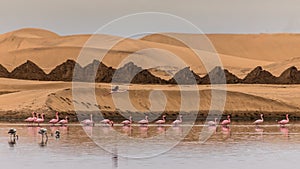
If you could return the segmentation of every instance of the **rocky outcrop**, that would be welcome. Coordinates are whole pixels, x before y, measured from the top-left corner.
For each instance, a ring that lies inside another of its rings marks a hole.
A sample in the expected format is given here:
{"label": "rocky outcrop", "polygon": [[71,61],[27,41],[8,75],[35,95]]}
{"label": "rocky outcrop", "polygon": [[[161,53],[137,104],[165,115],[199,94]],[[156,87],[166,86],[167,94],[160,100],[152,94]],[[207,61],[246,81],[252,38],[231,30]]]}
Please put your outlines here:
{"label": "rocky outcrop", "polygon": [[217,66],[206,75],[202,78],[202,84],[212,84],[210,83],[217,84],[222,84],[226,83],[227,84],[234,84],[239,83],[242,81],[238,77],[228,71],[229,70],[224,69],[224,71],[221,67]]}
{"label": "rocky outcrop", "polygon": [[7,69],[0,64],[0,77],[5,77],[3,78],[9,77],[9,73],[10,74]]}
{"label": "rocky outcrop", "polygon": [[131,83],[138,84],[167,84],[167,81],[155,76],[152,74],[147,70],[143,70],[136,75],[134,77],[131,82]]}
{"label": "rocky outcrop", "polygon": [[168,83],[173,84],[201,84],[202,82],[201,77],[199,76],[191,70],[190,69],[189,67],[186,67],[182,69],[175,74],[174,77],[169,80]]}
{"label": "rocky outcrop", "polygon": [[17,67],[10,73],[9,77],[12,78],[18,79],[35,80],[46,80],[46,76],[45,72],[34,63],[30,61],[27,61],[27,62]]}
{"label": "rocky outcrop", "polygon": [[277,77],[274,76],[269,72],[265,70],[263,70],[261,66],[259,66],[257,67],[249,73],[247,75],[242,81],[243,83],[250,84],[276,84],[277,80]]}
{"label": "rocky outcrop", "polygon": [[[81,66],[74,61],[72,60],[68,60],[60,65],[59,65],[50,72],[47,76],[47,80],[54,81],[73,81],[71,80],[78,81],[83,81],[84,78],[83,69]],[[76,72],[75,73],[74,75],[74,68]],[[76,66],[76,70],[75,68]]]}
{"label": "rocky outcrop", "polygon": [[216,67],[202,78],[187,67],[184,68],[179,71],[168,81],[155,76],[151,72],[136,65],[132,62],[127,63],[123,67],[116,69],[109,67],[97,60],[94,61],[83,68],[79,64],[72,60],[67,60],[67,61],[56,67],[48,74],[47,74],[33,62],[29,61],[15,68],[11,73],[4,67],[0,64],[0,77],[30,80],[66,81],[98,82],[107,83],[115,82],[118,83],[151,84],[220,84],[224,83],[229,84],[243,83],[248,84],[300,84],[300,72],[293,66],[287,69],[278,77],[273,76],[270,72],[263,70],[260,65],[247,74],[244,79],[240,79],[229,71],[220,67]]}
{"label": "rocky outcrop", "polygon": [[112,80],[113,75],[115,71],[116,70],[111,67],[108,67],[104,64],[103,63],[98,61],[99,60],[94,60],[94,61],[83,68],[84,74],[86,80],[84,81],[95,82],[99,82],[110,83]]}
{"label": "rocky outcrop", "polygon": [[129,62],[122,67],[116,70],[113,76],[112,80],[113,82],[122,83],[126,83],[145,84],[167,84],[167,81],[164,80],[151,74],[148,70],[144,70],[140,67],[136,66],[133,62]]}
{"label": "rocky outcrop", "polygon": [[282,73],[277,79],[277,83],[282,84],[299,84],[300,82],[300,73],[297,69],[297,68],[293,66],[287,69],[283,72]]}
{"label": "rocky outcrop", "polygon": [[113,82],[116,82],[127,83],[131,82],[134,77],[140,72],[143,70],[141,67],[136,66],[133,62],[130,62],[126,64],[122,67],[116,70],[116,71],[113,77]]}
{"label": "rocky outcrop", "polygon": [[107,67],[106,65],[101,62],[100,62],[98,67],[96,76],[95,81],[97,82],[101,82],[108,83],[112,82],[112,78],[116,70],[115,69],[111,67]]}

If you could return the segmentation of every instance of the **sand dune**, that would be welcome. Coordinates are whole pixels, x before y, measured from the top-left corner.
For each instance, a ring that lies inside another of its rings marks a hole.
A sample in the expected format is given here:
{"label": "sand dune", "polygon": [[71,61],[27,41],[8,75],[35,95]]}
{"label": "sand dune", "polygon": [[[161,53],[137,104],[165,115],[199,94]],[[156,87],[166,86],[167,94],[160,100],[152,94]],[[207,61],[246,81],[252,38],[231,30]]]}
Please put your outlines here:
{"label": "sand dune", "polygon": [[[285,60],[294,57],[300,56],[300,51],[299,47],[300,39],[300,34],[206,34],[207,38],[211,41],[218,53],[240,57],[258,60],[271,61],[276,61]],[[141,39],[154,42],[164,43],[174,45],[182,46],[183,44],[172,38],[157,34],[149,35]],[[199,42],[198,38],[203,38],[203,35],[193,34],[168,33],[165,35],[169,35],[179,37],[184,40],[190,42],[191,44]],[[195,46],[199,46],[198,49],[203,48],[199,45],[193,45]]]}
{"label": "sand dune", "polygon": [[[6,117],[23,118],[30,115],[30,111],[45,112],[48,118],[52,117],[54,111],[64,112],[74,117],[74,104],[77,104],[77,108],[85,112],[94,111],[99,108],[108,115],[115,115],[116,110],[126,111],[133,111],[129,108],[116,106],[112,99],[112,95],[107,95],[110,90],[110,85],[100,83],[96,84],[96,105],[93,101],[91,97],[86,95],[86,89],[80,88],[81,82],[79,85],[79,93],[76,98],[72,97],[71,83],[65,82],[43,82],[8,79],[1,79],[0,84],[0,103],[0,114]],[[300,111],[300,97],[295,93],[300,92],[299,86],[284,86],[284,87],[273,85],[229,85],[228,89],[225,109],[225,113],[230,113],[237,118],[243,116],[247,118],[256,117],[259,112],[268,113],[270,118],[280,116],[287,112],[294,114],[298,117],[295,113]],[[150,103],[149,99],[150,93],[154,90],[162,90],[166,98],[166,108],[161,110],[171,113],[175,113],[179,110],[180,100],[180,93],[177,86],[169,85],[129,85],[129,98],[136,112],[147,112],[151,109],[151,105],[160,105],[163,101],[161,97],[153,99]],[[201,99],[199,103],[201,115],[200,116],[204,118],[211,104],[210,100],[211,96],[210,86],[199,86],[199,90]],[[116,93],[115,97],[119,98],[123,101],[127,101],[123,98],[125,93]],[[194,98],[190,98],[189,104],[193,104]],[[270,87],[276,95],[269,93]],[[186,89],[185,93],[192,92]],[[155,109],[155,111],[160,111],[160,109]]]}
{"label": "sand dune", "polygon": [[[28,60],[30,60],[37,64],[47,73],[56,66],[69,59],[76,60],[80,53],[82,48],[90,37],[90,35],[80,35],[60,36],[45,30],[31,29],[24,29],[0,35],[0,64],[4,65],[9,71],[20,65]],[[131,60],[135,60],[138,65],[144,68],[163,67],[175,66],[178,70],[189,65],[198,74],[202,75],[213,69],[210,66],[207,71],[204,67],[202,63],[192,49],[178,46],[175,44],[165,44],[136,39],[123,39],[119,37],[107,35],[96,35],[97,44],[92,44],[88,46],[85,55],[91,57],[97,57],[109,50],[109,46],[115,42],[120,41],[111,50],[105,59],[102,61],[109,66],[119,67]],[[226,54],[219,54],[224,67],[241,77],[243,76],[254,67],[258,65],[266,65],[271,64],[273,60],[252,58],[230,54],[224,53]],[[207,60],[217,55],[211,51],[195,50],[199,55]],[[233,50],[231,47],[227,50]]]}
{"label": "sand dune", "polygon": [[[214,68],[211,58],[216,57],[216,53],[205,46],[198,47],[193,45],[194,49],[188,48],[174,40],[160,35],[150,35],[140,39],[124,39],[120,37],[105,35],[96,35],[97,44],[88,44],[84,54],[86,58],[83,65],[91,63],[94,58],[109,51],[103,61],[107,66],[120,67],[130,61],[146,69],[151,68],[150,72],[161,77],[169,78],[182,68],[188,66],[195,72],[202,76]],[[0,114],[6,117],[22,119],[33,111],[44,112],[52,117],[54,111],[59,111],[74,117],[74,103],[83,111],[94,111],[99,108],[109,116],[114,116],[117,110],[128,112],[129,109],[117,107],[112,100],[112,96],[107,94],[110,90],[110,84],[96,83],[96,95],[97,103],[93,103],[90,97],[84,94],[86,89],[79,88],[82,94],[75,100],[72,94],[71,82],[45,82],[8,79],[2,78],[0,82]],[[254,68],[260,66],[277,76],[284,70],[291,66],[300,66],[299,52],[300,35],[294,34],[221,35],[220,35],[207,35],[214,45],[225,69],[242,78]],[[0,35],[0,63],[10,71],[29,60],[35,63],[47,73],[68,59],[76,60],[85,44],[92,35],[77,35],[61,36],[46,30],[29,28],[10,32]],[[261,112],[265,113],[270,117],[280,117],[288,111],[293,117],[299,117],[300,106],[299,85],[254,85],[237,84],[228,86],[225,113],[231,113],[234,118],[244,117],[251,118],[256,117]],[[129,95],[133,106],[137,112],[146,112],[150,110],[152,104],[161,106],[164,100],[158,99],[149,102],[152,90],[162,90],[167,100],[165,111],[171,114],[179,111],[180,99],[180,93],[177,86],[169,85],[134,85],[129,86]],[[201,97],[199,104],[201,117],[205,117],[210,105],[211,92],[210,86],[202,85],[198,89]],[[194,44],[200,35],[175,34]],[[204,67],[195,52],[207,60],[208,70]],[[112,49],[108,49],[115,41],[119,41]],[[126,102],[121,93],[116,93],[121,99]],[[190,104],[194,104],[194,99],[190,97]],[[187,94],[192,91],[183,91]]]}
{"label": "sand dune", "polygon": [[294,66],[298,68],[300,68],[300,57],[293,57],[295,58],[291,58],[286,60],[275,62],[271,64],[263,66],[264,68],[265,69],[271,72],[272,72],[273,75],[278,76],[285,70],[290,67]]}

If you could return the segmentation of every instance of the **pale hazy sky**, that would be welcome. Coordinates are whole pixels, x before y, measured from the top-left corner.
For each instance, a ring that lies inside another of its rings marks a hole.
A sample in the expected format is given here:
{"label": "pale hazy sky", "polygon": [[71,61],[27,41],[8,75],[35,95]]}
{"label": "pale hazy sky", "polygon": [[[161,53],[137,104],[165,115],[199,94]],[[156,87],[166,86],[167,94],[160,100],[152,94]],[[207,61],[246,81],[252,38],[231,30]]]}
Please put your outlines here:
{"label": "pale hazy sky", "polygon": [[[73,34],[92,33],[107,22],[125,15],[140,12],[164,12],[176,15],[184,18],[196,25],[206,33],[263,33],[286,32],[300,32],[300,1],[294,0],[105,0],[12,0],[0,0],[1,3],[0,8],[0,33],[2,33],[25,27],[35,27],[47,29],[63,35],[68,34]],[[131,29],[130,24],[123,29]]]}

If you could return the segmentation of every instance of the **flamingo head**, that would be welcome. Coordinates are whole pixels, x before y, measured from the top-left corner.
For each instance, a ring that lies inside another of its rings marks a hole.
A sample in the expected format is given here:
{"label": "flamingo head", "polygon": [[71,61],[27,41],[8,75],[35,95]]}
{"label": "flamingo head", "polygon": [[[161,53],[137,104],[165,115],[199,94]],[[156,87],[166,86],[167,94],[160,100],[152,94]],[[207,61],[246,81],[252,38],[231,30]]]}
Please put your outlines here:
{"label": "flamingo head", "polygon": [[114,122],[112,121],[110,121],[111,126],[113,127],[114,126]]}

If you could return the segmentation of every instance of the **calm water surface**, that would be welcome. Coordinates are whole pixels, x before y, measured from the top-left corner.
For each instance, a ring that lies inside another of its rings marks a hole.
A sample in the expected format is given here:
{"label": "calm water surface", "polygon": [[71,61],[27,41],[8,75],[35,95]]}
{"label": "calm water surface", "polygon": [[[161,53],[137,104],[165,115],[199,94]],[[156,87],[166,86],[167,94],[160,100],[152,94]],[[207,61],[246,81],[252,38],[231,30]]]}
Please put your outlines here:
{"label": "calm water surface", "polygon": [[[112,152],[124,152],[126,148],[137,146],[132,151],[137,154],[146,151],[155,154],[157,149],[165,150],[166,142],[170,141],[169,135],[176,135],[180,136],[184,133],[186,126],[177,127],[169,126],[150,126],[146,127],[134,126],[130,128],[125,128],[118,126],[112,128],[100,126],[92,127],[84,127],[77,125],[70,125],[65,127],[57,126],[44,126],[48,131],[49,138],[46,145],[41,144],[42,139],[38,132],[40,127],[31,127],[21,124],[0,124],[0,163],[2,167],[29,169],[42,168],[46,169],[54,168],[58,169],[65,168],[79,169],[85,168],[110,168],[131,169],[150,168],[177,169],[208,168],[213,169],[217,168],[234,169],[274,168],[275,169],[291,167],[298,168],[300,155],[300,124],[292,124],[282,129],[277,125],[264,125],[258,128],[248,123],[236,123],[228,128],[217,127],[215,132],[209,140],[203,144],[199,143],[199,133],[203,126],[199,125],[193,127],[192,132],[185,137],[182,141],[169,151],[150,158],[146,158],[132,159],[114,155],[95,144],[93,140],[101,144],[113,142],[119,144],[119,150],[112,150]],[[155,142],[156,147],[146,143],[142,147],[137,143],[132,144],[128,141],[112,140],[113,136],[116,132],[125,136],[142,140],[156,136],[162,136],[159,141]],[[7,132],[11,127],[16,128],[20,137],[16,144],[12,146],[8,144],[9,138]],[[60,139],[50,136],[50,133],[60,129],[61,135]]]}

